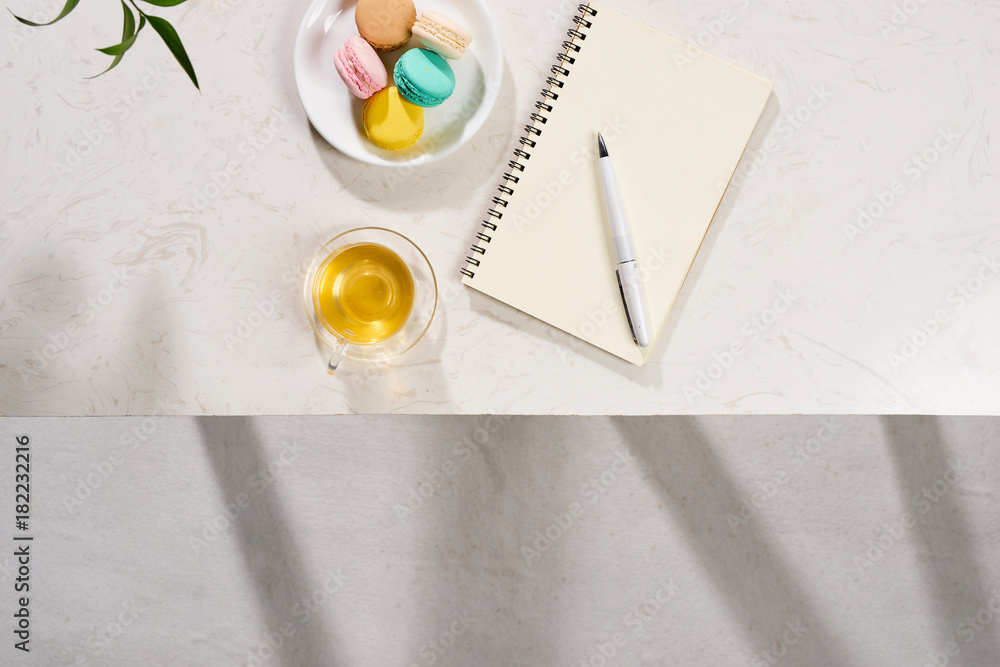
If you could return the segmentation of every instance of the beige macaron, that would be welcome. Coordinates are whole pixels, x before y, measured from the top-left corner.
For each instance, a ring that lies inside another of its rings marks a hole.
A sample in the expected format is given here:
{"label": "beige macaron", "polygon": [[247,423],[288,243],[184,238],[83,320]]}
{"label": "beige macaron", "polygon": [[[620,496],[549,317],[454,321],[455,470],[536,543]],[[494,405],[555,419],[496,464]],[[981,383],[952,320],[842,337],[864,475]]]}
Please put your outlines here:
{"label": "beige macaron", "polygon": [[385,52],[392,51],[405,45],[411,37],[411,29],[416,19],[416,11],[412,0],[359,0],[355,9],[355,22],[360,34],[376,51]]}
{"label": "beige macaron", "polygon": [[423,12],[412,28],[412,33],[424,47],[447,59],[456,60],[462,58],[466,49],[473,39],[470,31],[460,24],[440,13],[428,10]]}

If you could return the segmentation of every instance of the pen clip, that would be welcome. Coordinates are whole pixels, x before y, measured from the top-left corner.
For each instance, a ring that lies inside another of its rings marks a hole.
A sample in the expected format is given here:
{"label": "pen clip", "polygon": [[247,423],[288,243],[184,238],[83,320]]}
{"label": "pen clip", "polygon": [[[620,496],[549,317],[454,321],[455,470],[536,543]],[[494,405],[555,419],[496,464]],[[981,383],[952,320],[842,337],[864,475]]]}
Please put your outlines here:
{"label": "pen clip", "polygon": [[616,277],[618,284],[623,306],[630,332],[634,341],[638,344],[638,341],[634,329],[631,316],[629,312],[628,304],[624,294],[623,286],[621,280],[620,271],[616,269]]}

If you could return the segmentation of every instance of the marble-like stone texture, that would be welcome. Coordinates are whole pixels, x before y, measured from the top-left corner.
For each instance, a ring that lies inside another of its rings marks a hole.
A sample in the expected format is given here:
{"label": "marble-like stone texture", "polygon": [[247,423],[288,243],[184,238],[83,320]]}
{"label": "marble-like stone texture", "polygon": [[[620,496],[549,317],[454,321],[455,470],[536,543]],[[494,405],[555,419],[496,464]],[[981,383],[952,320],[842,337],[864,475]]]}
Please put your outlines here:
{"label": "marble-like stone texture", "polygon": [[[1000,124],[1000,5],[949,0],[934,3],[670,2],[607,0],[609,5],[774,81],[775,90],[648,367],[638,369],[458,284],[458,270],[576,7],[570,2],[490,3],[505,47],[505,75],[497,108],[472,143],[440,162],[401,175],[348,160],[313,133],[298,102],[290,63],[294,37],[308,3],[208,0],[157,12],[175,22],[199,74],[199,95],[152,32],[144,33],[116,70],[99,79],[85,80],[108,64],[93,48],[113,44],[120,34],[120,8],[113,2],[86,3],[58,25],[29,32],[8,17],[0,46],[3,71],[0,258],[0,413],[28,415],[394,413],[997,413],[1000,409],[1000,282],[997,278],[1000,200],[993,135]],[[342,230],[365,225],[387,226],[407,234],[426,250],[440,278],[442,305],[427,340],[390,366],[348,368],[330,379],[300,304],[301,266],[318,246]],[[11,10],[30,14],[28,0],[12,0]]]}

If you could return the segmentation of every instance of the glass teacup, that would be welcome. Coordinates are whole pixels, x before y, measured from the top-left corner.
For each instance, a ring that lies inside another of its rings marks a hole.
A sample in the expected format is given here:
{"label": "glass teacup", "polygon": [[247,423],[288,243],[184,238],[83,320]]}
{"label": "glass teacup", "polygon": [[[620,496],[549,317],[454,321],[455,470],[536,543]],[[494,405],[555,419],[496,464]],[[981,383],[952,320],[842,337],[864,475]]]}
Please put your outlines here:
{"label": "glass teacup", "polygon": [[328,373],[333,374],[345,358],[374,361],[386,360],[404,353],[415,345],[428,330],[436,309],[437,287],[435,275],[428,259],[414,243],[399,233],[384,228],[367,227],[348,231],[332,239],[317,252],[306,278],[304,289],[304,303],[311,326],[318,336],[331,350],[328,362]]}

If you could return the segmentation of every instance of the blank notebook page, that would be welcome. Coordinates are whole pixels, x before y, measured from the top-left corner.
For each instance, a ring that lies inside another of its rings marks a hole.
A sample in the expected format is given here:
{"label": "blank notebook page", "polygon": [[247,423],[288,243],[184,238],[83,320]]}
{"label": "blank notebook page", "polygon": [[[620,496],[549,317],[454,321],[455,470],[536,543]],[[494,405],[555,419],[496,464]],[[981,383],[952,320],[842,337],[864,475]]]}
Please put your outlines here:
{"label": "blank notebook page", "polygon": [[643,350],[634,343],[626,321],[615,273],[616,263],[605,212],[597,155],[597,133],[601,131],[617,172],[643,278],[653,340],[659,336],[770,93],[772,83],[595,3],[588,3],[595,16],[581,15],[593,25],[579,28],[585,38],[573,37],[580,50],[564,52],[576,62],[561,64],[568,72],[557,77],[564,85],[550,88],[559,99],[545,101],[553,110],[540,112],[547,122],[532,121],[541,134],[526,136],[537,145],[521,147],[530,157],[517,157],[524,171],[511,170],[518,182],[505,181],[514,194],[499,196],[508,203],[494,207],[503,217],[489,218],[498,228],[487,232],[490,242],[479,242],[478,266],[469,265],[463,283],[635,364],[645,364],[657,343]]}

